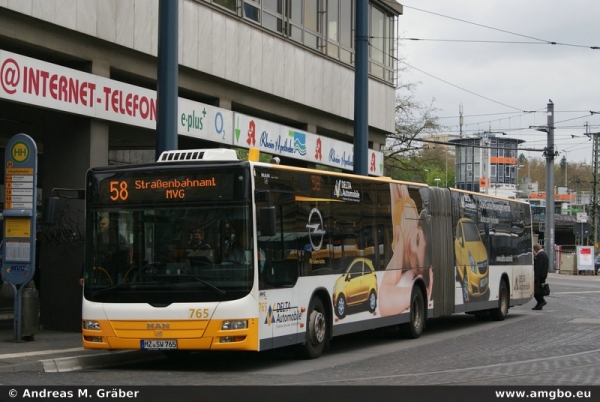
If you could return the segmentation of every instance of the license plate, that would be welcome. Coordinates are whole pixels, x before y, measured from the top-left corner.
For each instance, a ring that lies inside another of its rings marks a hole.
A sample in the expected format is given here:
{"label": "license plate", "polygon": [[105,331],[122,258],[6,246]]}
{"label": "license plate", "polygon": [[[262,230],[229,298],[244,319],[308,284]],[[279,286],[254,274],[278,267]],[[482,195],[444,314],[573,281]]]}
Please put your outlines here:
{"label": "license plate", "polygon": [[177,349],[177,340],[141,340],[141,349],[152,350],[162,350]]}
{"label": "license plate", "polygon": [[482,288],[487,285],[488,281],[488,278],[485,278],[481,279],[480,283],[480,287]]}

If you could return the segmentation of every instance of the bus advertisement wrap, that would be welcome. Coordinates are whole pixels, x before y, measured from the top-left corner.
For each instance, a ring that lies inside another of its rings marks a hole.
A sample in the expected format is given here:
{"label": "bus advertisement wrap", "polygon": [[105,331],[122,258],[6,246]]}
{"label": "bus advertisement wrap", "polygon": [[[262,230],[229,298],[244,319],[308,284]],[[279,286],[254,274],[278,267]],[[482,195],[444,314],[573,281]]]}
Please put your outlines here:
{"label": "bus advertisement wrap", "polygon": [[164,163],[91,169],[88,174],[88,188],[97,189],[88,193],[86,222],[87,238],[83,311],[83,347],[94,349],[263,350],[294,345],[300,357],[317,358],[333,336],[377,328],[397,328],[411,339],[421,336],[427,320],[456,313],[466,313],[494,320],[503,320],[511,306],[527,303],[533,296],[531,213],[527,203],[459,190],[330,172],[257,162],[205,160],[179,162],[176,158]]}

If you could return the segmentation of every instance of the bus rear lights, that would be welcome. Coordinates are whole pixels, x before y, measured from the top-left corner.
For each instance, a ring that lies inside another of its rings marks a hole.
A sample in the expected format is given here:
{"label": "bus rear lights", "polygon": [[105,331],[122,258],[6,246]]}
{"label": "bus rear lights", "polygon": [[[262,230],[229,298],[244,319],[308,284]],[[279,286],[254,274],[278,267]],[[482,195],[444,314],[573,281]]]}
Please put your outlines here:
{"label": "bus rear lights", "polygon": [[90,330],[100,330],[100,326],[98,322],[96,321],[83,321],[83,329]]}
{"label": "bus rear lights", "polygon": [[224,343],[241,342],[245,340],[246,338],[246,336],[231,336],[229,337],[221,337],[220,339],[220,343]]}
{"label": "bus rear lights", "polygon": [[92,342],[101,343],[103,342],[103,338],[102,337],[92,336],[84,336],[84,340],[88,342]]}
{"label": "bus rear lights", "polygon": [[234,330],[247,329],[248,327],[248,321],[246,320],[239,320],[237,321],[224,321],[222,325],[222,330]]}

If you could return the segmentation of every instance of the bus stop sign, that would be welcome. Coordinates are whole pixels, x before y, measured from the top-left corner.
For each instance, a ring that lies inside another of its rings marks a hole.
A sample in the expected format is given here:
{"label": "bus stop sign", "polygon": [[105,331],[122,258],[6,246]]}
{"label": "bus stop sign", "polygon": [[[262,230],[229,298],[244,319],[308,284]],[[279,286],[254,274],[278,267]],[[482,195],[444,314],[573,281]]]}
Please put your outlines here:
{"label": "bus stop sign", "polygon": [[37,193],[37,146],[31,137],[25,134],[17,134],[9,140],[6,146],[4,171],[5,186],[3,219],[2,270],[5,280],[14,285],[26,284],[33,276],[35,269],[35,245]]}

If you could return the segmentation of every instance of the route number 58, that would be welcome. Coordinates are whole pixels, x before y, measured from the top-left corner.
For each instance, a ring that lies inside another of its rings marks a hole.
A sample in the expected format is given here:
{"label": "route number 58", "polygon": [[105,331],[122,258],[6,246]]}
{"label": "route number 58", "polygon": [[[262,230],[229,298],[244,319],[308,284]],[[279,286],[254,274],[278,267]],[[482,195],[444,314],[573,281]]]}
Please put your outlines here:
{"label": "route number 58", "polygon": [[124,201],[128,199],[128,189],[127,182],[123,181],[110,181],[109,185],[110,195],[110,199],[113,201],[117,201],[119,200]]}

